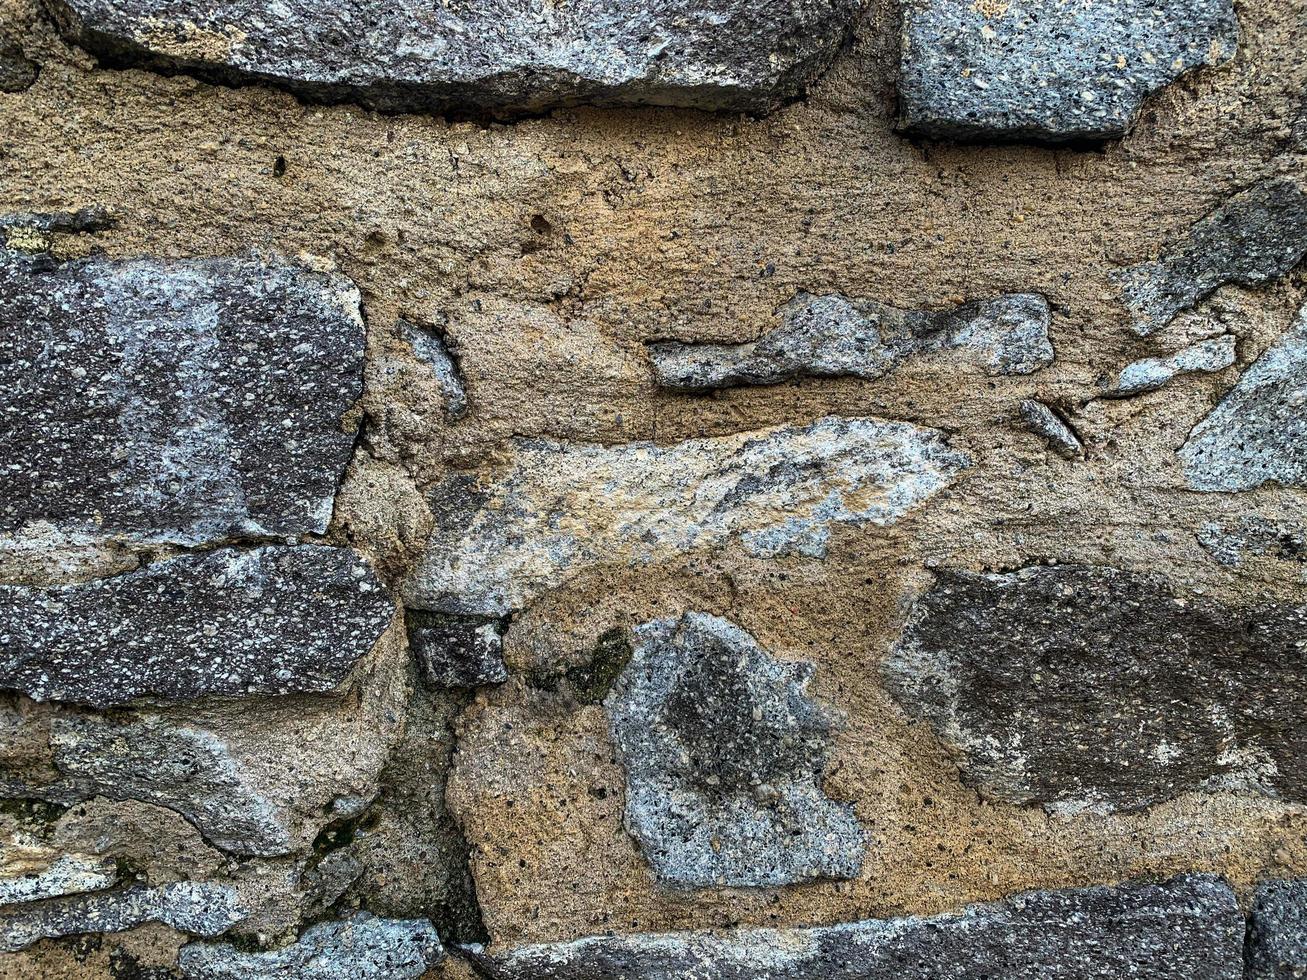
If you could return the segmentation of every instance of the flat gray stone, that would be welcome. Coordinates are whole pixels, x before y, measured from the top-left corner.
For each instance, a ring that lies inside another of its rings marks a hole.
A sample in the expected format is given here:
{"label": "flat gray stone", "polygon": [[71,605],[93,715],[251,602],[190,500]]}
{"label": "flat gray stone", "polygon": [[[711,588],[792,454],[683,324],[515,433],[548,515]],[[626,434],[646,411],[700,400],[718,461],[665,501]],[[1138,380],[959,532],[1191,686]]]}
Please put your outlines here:
{"label": "flat gray stone", "polygon": [[1231,888],[1221,879],[1204,875],[1185,875],[1163,883],[1029,893],[945,916],[866,921],[821,928],[782,930],[756,929],[596,937],[570,942],[521,947],[492,959],[496,980],[683,980],[1003,980],[1105,980],[1130,977],[1152,980],[1241,980],[1244,923]]}
{"label": "flat gray stone", "polygon": [[1021,418],[1030,430],[1043,439],[1060,455],[1069,459],[1084,457],[1084,447],[1079,437],[1061,415],[1048,405],[1037,400],[1028,399],[1022,401],[1018,407]]}
{"label": "flat gray stone", "polygon": [[218,5],[195,0],[58,0],[52,5],[67,37],[113,64],[138,64],[170,72],[183,71],[225,82],[277,85],[314,101],[354,101],[383,110],[522,113],[581,103],[632,105],[648,104],[748,111],[762,111],[798,94],[831,61],[861,6],[856,0],[796,0],[762,5],[742,0],[717,0],[709,4],[687,0],[581,0],[561,4],[540,0],[493,0],[471,4],[418,3],[404,6],[368,0],[346,7],[323,5],[284,6],[271,0],[228,0]]}
{"label": "flat gray stone", "polygon": [[939,738],[960,757],[964,778],[991,798],[1019,804],[1038,803],[1063,811],[1137,809],[1196,790],[1249,792],[1296,802],[1307,801],[1307,669],[1300,646],[1307,631],[1307,607],[1273,603],[1238,608],[1198,596],[1176,596],[1163,580],[1111,568],[1069,565],[1027,568],[1007,575],[946,572],[913,604],[907,626],[883,667],[888,688],[909,715],[930,723]]}
{"label": "flat gray stone", "polygon": [[1232,366],[1236,358],[1236,342],[1232,335],[1224,335],[1193,345],[1165,358],[1145,358],[1133,362],[1123,369],[1114,385],[1104,393],[1104,397],[1123,398],[1158,390],[1177,377],[1192,373],[1214,373]]}
{"label": "flat gray stone", "polygon": [[589,568],[605,565],[636,567],[737,541],[753,556],[770,557],[792,554],[823,558],[832,525],[891,525],[949,485],[972,460],[948,445],[942,432],[902,422],[830,416],[803,427],[784,427],[660,446],[648,442],[607,446],[517,439],[507,466],[496,474],[456,475],[437,486],[430,497],[437,529],[406,588],[406,606],[434,611],[491,616],[505,615]]}
{"label": "flat gray stone", "polygon": [[357,290],[347,281],[251,260],[118,261],[97,257],[63,264],[0,250],[0,459],[0,543],[38,526],[64,535],[195,546],[242,536],[282,536],[324,532],[331,518],[337,485],[352,451],[353,435],[342,430],[342,417],[362,392],[363,331]]}
{"label": "flat gray stone", "polygon": [[20,904],[110,888],[118,883],[118,872],[113,858],[101,855],[51,852],[50,848],[31,846],[12,838],[0,844],[0,906]]}
{"label": "flat gray stone", "polygon": [[610,731],[626,773],[626,823],[660,881],[679,886],[776,886],[824,878],[853,879],[860,871],[867,841],[851,806],[829,799],[821,789],[834,717],[805,691],[814,671],[810,663],[774,660],[748,633],[726,620],[694,611],[679,618],[657,620],[638,628],[632,658],[605,702],[610,718]]}
{"label": "flat gray stone", "polygon": [[1208,492],[1232,492],[1250,490],[1267,483],[1290,487],[1307,486],[1307,307],[1303,308],[1294,325],[1243,373],[1238,382],[1210,414],[1195,426],[1179,453],[1189,487]]}
{"label": "flat gray stone", "polygon": [[899,95],[902,127],[917,134],[941,139],[1066,141],[1103,140],[1122,136],[1130,130],[1145,99],[1198,66],[1221,64],[1234,56],[1240,34],[1232,0],[1114,0],[1104,3],[1049,3],[1044,0],[904,0]]}
{"label": "flat gray stone", "polygon": [[418,610],[406,610],[406,616],[409,647],[416,657],[428,683],[437,688],[449,687],[468,688],[505,682],[509,677],[502,656],[503,638],[507,626],[501,618],[452,615]]}
{"label": "flat gray stone", "polygon": [[684,391],[703,391],[740,385],[769,385],[800,377],[850,376],[865,379],[881,378],[911,356],[947,352],[952,360],[981,368],[993,375],[1025,375],[1052,364],[1054,353],[1049,337],[1049,307],[1042,295],[1010,294],[941,311],[906,311],[868,300],[852,300],[839,295],[814,296],[801,294],[776,312],[782,323],[755,342],[730,345],[659,342],[649,345],[657,381],[661,386]]}
{"label": "flat gray stone", "polygon": [[1117,273],[1125,303],[1132,311],[1134,332],[1146,337],[1168,324],[1177,312],[1191,308],[1223,285],[1258,286],[1274,280],[1285,274],[1307,255],[1307,194],[1289,178],[1272,178],[1235,195],[1190,228],[1184,237],[1168,245],[1157,260],[1144,262]]}
{"label": "flat gray stone", "polygon": [[454,422],[466,416],[468,408],[467,397],[461,373],[442,336],[434,330],[421,327],[401,318],[397,323],[397,329],[412,351],[415,357],[430,369],[444,400],[444,414],[447,421]]}
{"label": "flat gray stone", "polygon": [[1287,881],[1271,881],[1260,884],[1254,894],[1247,940],[1247,970],[1244,980],[1290,980],[1307,977],[1307,880],[1300,879]]}
{"label": "flat gray stone", "polygon": [[396,609],[366,563],[350,549],[306,545],[217,551],[162,560],[137,571],[84,584],[54,587],[0,586],[0,688],[19,691],[34,699],[72,702],[100,707],[124,704],[138,698],[177,701],[215,695],[276,694],[329,691],[338,687],[378,640]]}

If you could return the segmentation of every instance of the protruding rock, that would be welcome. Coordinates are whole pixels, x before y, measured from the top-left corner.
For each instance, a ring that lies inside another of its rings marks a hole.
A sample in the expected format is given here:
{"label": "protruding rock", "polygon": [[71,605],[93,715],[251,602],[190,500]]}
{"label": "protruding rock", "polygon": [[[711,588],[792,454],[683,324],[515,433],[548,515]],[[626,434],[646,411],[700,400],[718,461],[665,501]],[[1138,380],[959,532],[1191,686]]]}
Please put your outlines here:
{"label": "protruding rock", "polygon": [[1125,135],[1131,128],[1144,100],[1193,68],[1224,63],[1234,55],[1240,34],[1232,0],[1115,0],[1109,3],[1047,3],[1042,0],[906,0],[903,6],[903,32],[899,92],[902,126],[915,133],[943,139],[1068,141],[1109,139]]}
{"label": "protruding rock", "polygon": [[1062,416],[1051,407],[1040,401],[1028,399],[1021,402],[1019,408],[1021,418],[1033,432],[1043,438],[1060,455],[1069,459],[1084,457],[1084,447],[1076,432]]}
{"label": "protruding rock", "polygon": [[800,376],[827,377],[846,375],[866,379],[882,377],[910,356],[946,352],[955,361],[984,369],[991,375],[1029,374],[1053,362],[1053,350],[1049,337],[1049,307],[1042,295],[1010,294],[937,312],[902,310],[869,300],[851,300],[839,295],[815,296],[801,294],[777,312],[782,323],[755,342],[731,345],[688,344],[662,341],[649,345],[659,385],[677,390],[700,391],[739,385],[771,385]]}
{"label": "protruding rock", "polygon": [[413,608],[494,616],[506,614],[586,569],[602,565],[638,566],[737,540],[755,556],[801,555],[823,557],[832,525],[890,525],[946,487],[972,461],[949,446],[941,432],[904,423],[867,418],[828,417],[804,427],[785,427],[661,446],[643,442],[612,447],[515,439],[509,467],[493,482],[459,474],[437,488],[431,501],[438,529],[407,589],[407,604]]}
{"label": "protruding rock", "polygon": [[0,43],[0,92],[15,93],[24,91],[34,85],[39,73],[39,66],[26,57],[18,45]]}
{"label": "protruding rock", "polygon": [[884,666],[888,686],[908,714],[929,722],[941,740],[960,755],[965,778],[993,798],[1021,804],[1040,803],[1062,809],[1136,809],[1195,790],[1229,790],[1257,793],[1297,802],[1307,802],[1307,672],[1300,645],[1307,632],[1307,607],[1276,604],[1242,608],[1199,597],[1176,596],[1162,580],[1116,569],[1072,565],[1028,568],[1009,574],[946,573],[915,602],[903,635]]}
{"label": "protruding rock", "polygon": [[1121,372],[1114,386],[1105,393],[1105,397],[1124,398],[1157,390],[1179,376],[1195,372],[1213,373],[1232,366],[1236,359],[1235,338],[1229,334],[1200,342],[1165,358],[1146,358],[1131,363]]}
{"label": "protruding rock", "polygon": [[432,330],[420,327],[401,318],[397,325],[401,335],[413,351],[416,358],[429,367],[444,399],[443,409],[446,420],[451,422],[459,420],[466,416],[468,406],[467,397],[461,374],[442,337]]}
{"label": "protruding rock", "polygon": [[833,718],[807,693],[811,664],[779,662],[762,649],[750,635],[725,619],[689,612],[679,619],[657,620],[640,628],[632,659],[605,703],[610,713],[610,730],[627,773],[626,823],[660,880],[682,886],[775,886],[822,878],[854,878],[861,867],[866,840],[851,806],[828,799],[822,788]]}
{"label": "protruding rock", "polygon": [[115,862],[111,858],[90,854],[62,853],[33,840],[10,839],[0,843],[0,906],[19,904],[110,888],[119,882]]}
{"label": "protruding rock", "polygon": [[0,686],[40,700],[65,701],[104,707],[146,697],[163,700],[187,700],[212,695],[277,694],[330,691],[338,686],[376,642],[394,613],[394,606],[366,564],[353,550],[318,546],[268,547],[246,551],[224,550],[163,560],[134,572],[85,584],[47,588],[0,586]]}
{"label": "protruding rock", "polygon": [[1262,883],[1255,892],[1249,922],[1247,946],[1247,971],[1244,975],[1245,980],[1285,980],[1307,977],[1307,879],[1273,881]]}
{"label": "protruding rock", "polygon": [[471,687],[501,683],[509,678],[502,655],[504,620],[492,617],[466,616],[427,612],[422,610],[407,610],[406,615],[410,648],[416,657],[428,682],[435,687]]}

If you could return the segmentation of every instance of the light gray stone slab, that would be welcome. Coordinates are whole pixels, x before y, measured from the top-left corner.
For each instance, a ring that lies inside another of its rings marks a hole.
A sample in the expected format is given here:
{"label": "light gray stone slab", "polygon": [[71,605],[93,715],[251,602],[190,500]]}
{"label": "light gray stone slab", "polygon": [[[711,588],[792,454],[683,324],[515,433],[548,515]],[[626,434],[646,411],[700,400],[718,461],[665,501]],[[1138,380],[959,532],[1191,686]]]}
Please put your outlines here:
{"label": "light gray stone slab", "polygon": [[12,839],[0,843],[0,906],[20,904],[58,897],[102,890],[114,886],[118,881],[117,868],[112,858],[92,854],[54,853],[45,847],[24,846],[23,842]]}
{"label": "light gray stone slab", "polygon": [[1164,358],[1146,358],[1133,362],[1123,369],[1114,385],[1105,393],[1105,397],[1123,398],[1158,390],[1177,377],[1192,373],[1214,373],[1234,365],[1236,356],[1235,338],[1229,334],[1200,342]]}

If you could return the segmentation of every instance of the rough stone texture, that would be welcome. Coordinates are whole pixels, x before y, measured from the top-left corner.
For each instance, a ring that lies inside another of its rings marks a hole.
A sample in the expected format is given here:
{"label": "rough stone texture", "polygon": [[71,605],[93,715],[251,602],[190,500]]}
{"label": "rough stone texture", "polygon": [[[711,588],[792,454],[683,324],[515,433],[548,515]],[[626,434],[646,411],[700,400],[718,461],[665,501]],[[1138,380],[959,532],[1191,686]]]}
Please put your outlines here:
{"label": "rough stone texture", "polygon": [[22,49],[14,45],[5,45],[0,42],[0,92],[15,93],[25,90],[35,83],[39,73],[39,66],[24,55]]}
{"label": "rough stone texture", "polygon": [[606,980],[618,977],[664,980],[692,977],[708,980],[987,980],[1097,980],[1110,977],[1147,977],[1151,980],[1240,980],[1242,968],[1243,921],[1230,887],[1218,878],[1191,874],[1160,884],[1135,884],[1057,892],[1031,892],[1000,903],[975,906],[948,916],[865,921],[823,928],[593,937],[570,943],[522,947],[493,961],[501,980]]}
{"label": "rough stone texture", "polygon": [[1272,881],[1261,884],[1254,894],[1248,929],[1245,980],[1291,980],[1307,976],[1307,880],[1298,879],[1290,881]]}
{"label": "rough stone texture", "polygon": [[1065,811],[1143,807],[1197,789],[1261,793],[1296,801],[1307,799],[1302,643],[1307,607],[1273,603],[1242,609],[1197,596],[1177,596],[1162,579],[1109,568],[1063,566],[1028,568],[1005,574],[942,573],[937,584],[916,600],[902,638],[883,668],[890,688],[907,713],[930,722],[941,741],[959,754],[964,777],[992,798],[1017,803],[1042,803]]}
{"label": "rough stone texture", "polygon": [[1215,492],[1250,490],[1269,482],[1289,487],[1307,486],[1307,307],[1302,308],[1294,325],[1241,376],[1238,383],[1211,413],[1195,426],[1179,453],[1189,485],[1196,490]]}
{"label": "rough stone texture", "polygon": [[810,664],[777,662],[745,631],[722,618],[689,612],[679,619],[659,620],[638,628],[632,659],[605,703],[610,714],[612,737],[627,773],[626,823],[660,880],[678,886],[764,886],[795,883],[817,878],[852,878],[858,875],[867,841],[850,806],[828,799],[821,787],[833,722],[831,715],[805,692],[813,670]]}
{"label": "rough stone texture", "polygon": [[782,323],[754,342],[731,345],[709,345],[662,342],[649,345],[657,381],[661,386],[684,391],[703,391],[739,385],[771,385],[802,376],[824,377],[849,376],[871,380],[890,373],[904,358],[947,351],[950,361],[982,368],[991,375],[1025,375],[1052,364],[1054,353],[1048,334],[1049,307],[1042,295],[1011,294],[938,312],[901,310],[868,300],[852,300],[840,295],[814,296],[802,294],[776,312]]}
{"label": "rough stone texture", "polygon": [[502,656],[503,638],[506,625],[501,619],[431,613],[420,610],[407,610],[406,615],[409,645],[422,668],[424,677],[431,686],[465,688],[504,682],[508,677]]}
{"label": "rough stone texture", "polygon": [[253,260],[117,261],[95,258],[59,264],[0,251],[0,455],[9,463],[0,473],[0,545],[36,526],[49,525],[65,536],[126,537],[136,542],[193,545],[239,536],[321,534],[330,522],[334,493],[352,448],[352,436],[343,429],[342,416],[360,394],[363,334],[357,289],[343,279]]}
{"label": "rough stone texture", "polygon": [[177,701],[215,695],[328,691],[339,686],[359,660],[371,650],[395,611],[392,603],[362,558],[348,549],[302,546],[228,550],[164,560],[135,572],[87,584],[41,589],[0,585],[0,686],[38,699],[75,702],[100,707],[123,704],[140,697]]}
{"label": "rough stone texture", "polygon": [[1145,99],[1196,67],[1220,64],[1233,57],[1239,40],[1239,26],[1231,0],[1114,0],[1108,3],[1075,4],[1020,0],[977,2],[973,0],[905,0],[899,102],[903,127],[917,134],[946,139],[1075,141],[1113,139],[1129,132]]}
{"label": "rough stone texture", "polygon": [[464,417],[468,410],[467,396],[460,372],[442,337],[435,331],[421,327],[402,319],[396,324],[400,335],[409,345],[417,359],[428,366],[444,400],[444,416],[452,423]]}
{"label": "rough stone texture", "polygon": [[109,888],[118,883],[118,873],[113,861],[100,856],[74,853],[60,853],[35,841],[10,838],[0,849],[0,906],[24,903]]}
{"label": "rough stone texture", "polygon": [[1166,358],[1145,358],[1133,362],[1123,369],[1114,385],[1105,393],[1106,397],[1123,398],[1158,390],[1177,377],[1189,373],[1213,373],[1232,366],[1236,360],[1235,337],[1224,335],[1186,348]]}
{"label": "rough stone texture", "polygon": [[[1299,563],[1307,563],[1307,525],[1274,521],[1255,515],[1243,515],[1229,524],[1211,522],[1197,532],[1198,541],[1218,563],[1229,567],[1238,567],[1250,556],[1266,556]],[[1307,567],[1303,567],[1302,574],[1307,577]]]}
{"label": "rough stone texture", "polygon": [[507,613],[590,565],[642,565],[681,553],[715,547],[737,538],[748,552],[764,557],[798,554],[823,557],[833,524],[888,526],[944,488],[972,461],[935,430],[877,419],[829,417],[805,427],[780,428],[715,439],[690,440],[668,447],[644,444],[610,447],[517,440],[510,469],[483,492],[466,477],[455,477],[436,489],[433,503],[443,519],[408,587],[408,605],[440,611],[494,615]]}
{"label": "rough stone texture", "polygon": [[1123,299],[1132,312],[1134,331],[1145,337],[1166,326],[1179,311],[1191,308],[1223,285],[1258,286],[1274,280],[1289,271],[1307,254],[1307,195],[1294,179],[1278,178],[1262,181],[1233,196],[1191,227],[1183,238],[1169,243],[1158,260],[1142,262],[1118,274]]}
{"label": "rough stone texture", "polygon": [[1060,455],[1070,459],[1084,456],[1084,446],[1075,431],[1061,415],[1047,404],[1033,399],[1025,399],[1019,405],[1020,417],[1030,430],[1042,438]]}

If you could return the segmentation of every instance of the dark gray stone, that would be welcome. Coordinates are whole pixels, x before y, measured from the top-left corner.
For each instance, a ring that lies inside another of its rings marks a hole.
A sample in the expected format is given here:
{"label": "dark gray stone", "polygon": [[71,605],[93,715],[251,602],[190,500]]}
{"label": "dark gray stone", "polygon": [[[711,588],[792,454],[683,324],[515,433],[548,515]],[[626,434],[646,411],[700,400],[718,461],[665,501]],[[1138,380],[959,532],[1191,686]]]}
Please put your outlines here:
{"label": "dark gray stone", "polygon": [[1028,399],[1022,401],[1019,406],[1020,416],[1030,430],[1041,437],[1060,455],[1069,459],[1084,457],[1084,446],[1075,431],[1062,416],[1051,407],[1037,400]]}
{"label": "dark gray stone", "polygon": [[1241,980],[1244,923],[1231,888],[1220,878],[1188,874],[1163,883],[1032,893],[946,915],[869,921],[820,928],[785,930],[752,929],[735,931],[592,937],[573,942],[521,947],[493,958],[490,974],[500,980],[839,980],[1113,980],[1130,977],[1152,980]]}
{"label": "dark gray stone", "polygon": [[44,588],[0,585],[0,688],[19,691],[39,701],[56,700],[105,707],[143,698],[185,700],[211,695],[278,694],[333,691],[372,648],[394,614],[394,606],[368,566],[353,550],[306,545],[218,551],[163,560],[131,573],[83,584]]}
{"label": "dark gray stone", "polygon": [[1290,980],[1307,977],[1307,879],[1264,882],[1255,891],[1249,922],[1247,945],[1247,970],[1244,980]]}
{"label": "dark gray stone", "polygon": [[25,56],[21,48],[16,45],[0,45],[0,92],[15,93],[24,91],[34,85],[39,73],[39,66]]}
{"label": "dark gray stone", "polygon": [[1122,284],[1122,296],[1133,315],[1133,330],[1144,337],[1167,325],[1178,312],[1190,308],[1225,284],[1253,287],[1269,282],[1289,271],[1307,254],[1307,195],[1289,178],[1271,178],[1234,196],[1190,228],[1183,238],[1169,245],[1159,259],[1133,266],[1115,275]]}
{"label": "dark gray stone", "polygon": [[1191,373],[1214,373],[1234,365],[1236,356],[1235,338],[1229,334],[1200,342],[1165,358],[1145,358],[1133,362],[1123,369],[1114,385],[1104,393],[1104,397],[1123,398],[1158,390],[1177,377]]}
{"label": "dark gray stone", "polygon": [[610,731],[627,774],[626,823],[660,880],[679,886],[774,886],[822,878],[855,878],[859,872],[867,842],[851,806],[829,799],[821,789],[833,719],[805,690],[813,673],[810,663],[776,661],[747,633],[725,619],[689,612],[679,619],[656,620],[638,629],[632,658],[605,702],[610,715]]}
{"label": "dark gray stone", "polygon": [[112,229],[117,225],[117,218],[103,206],[93,205],[73,211],[43,212],[15,212],[0,214],[0,235],[7,228],[25,228],[47,233],[76,234],[97,232]]}
{"label": "dark gray stone", "polygon": [[410,609],[406,611],[409,646],[417,658],[427,682],[436,687],[454,687],[467,688],[504,682],[508,677],[502,654],[502,642],[506,624],[501,618],[451,615]]}
{"label": "dark gray stone", "polygon": [[567,3],[527,0],[399,5],[370,0],[348,6],[316,5],[286,7],[271,0],[227,0],[217,5],[196,0],[55,0],[53,6],[68,37],[113,64],[132,63],[236,83],[270,83],[317,101],[354,101],[385,110],[520,113],[576,104],[649,104],[750,111],[765,110],[795,95],[830,62],[861,5],[855,0],[794,0],[762,5],[742,0],[579,0]]}
{"label": "dark gray stone", "polygon": [[675,390],[702,391],[739,385],[770,385],[801,376],[829,377],[846,375],[864,379],[881,378],[910,356],[947,351],[954,360],[979,367],[994,375],[1028,374],[1053,363],[1053,350],[1049,337],[1049,307],[1042,295],[1010,294],[937,312],[902,310],[869,300],[851,300],[839,295],[815,296],[801,294],[776,312],[782,323],[755,342],[727,345],[658,342],[649,345],[658,384]]}
{"label": "dark gray stone", "polygon": [[942,573],[934,586],[915,601],[905,631],[884,666],[888,687],[909,715],[929,722],[941,740],[960,756],[964,777],[990,797],[1018,804],[1041,803],[1060,810],[1137,809],[1197,789],[1259,793],[1292,801],[1307,801],[1307,666],[1300,647],[1307,632],[1307,607],[1271,603],[1242,609],[1197,596],[1176,596],[1163,580],[1109,568],[1070,565],[1028,568],[1009,574]]}
{"label": "dark gray stone", "polygon": [[46,850],[22,846],[27,842],[10,837],[0,849],[0,906],[23,904],[52,898],[103,890],[118,884],[119,874],[114,859],[108,856],[73,853],[52,853]]}
{"label": "dark gray stone", "polygon": [[447,422],[458,421],[467,415],[468,403],[461,373],[442,336],[433,330],[418,326],[401,318],[397,324],[400,334],[413,350],[415,357],[430,368],[444,399],[444,412]]}
{"label": "dark gray stone", "polygon": [[1244,514],[1230,524],[1211,522],[1199,530],[1197,538],[1202,547],[1219,563],[1228,567],[1239,567],[1248,555],[1270,557],[1307,564],[1307,525],[1275,521],[1256,515]]}
{"label": "dark gray stone", "polygon": [[67,536],[192,545],[251,535],[323,533],[331,519],[336,485],[352,452],[353,436],[342,430],[342,417],[361,393],[363,330],[356,290],[344,280],[252,260],[116,261],[95,257],[65,264],[0,251],[0,459],[0,536],[17,535],[37,524]]}

